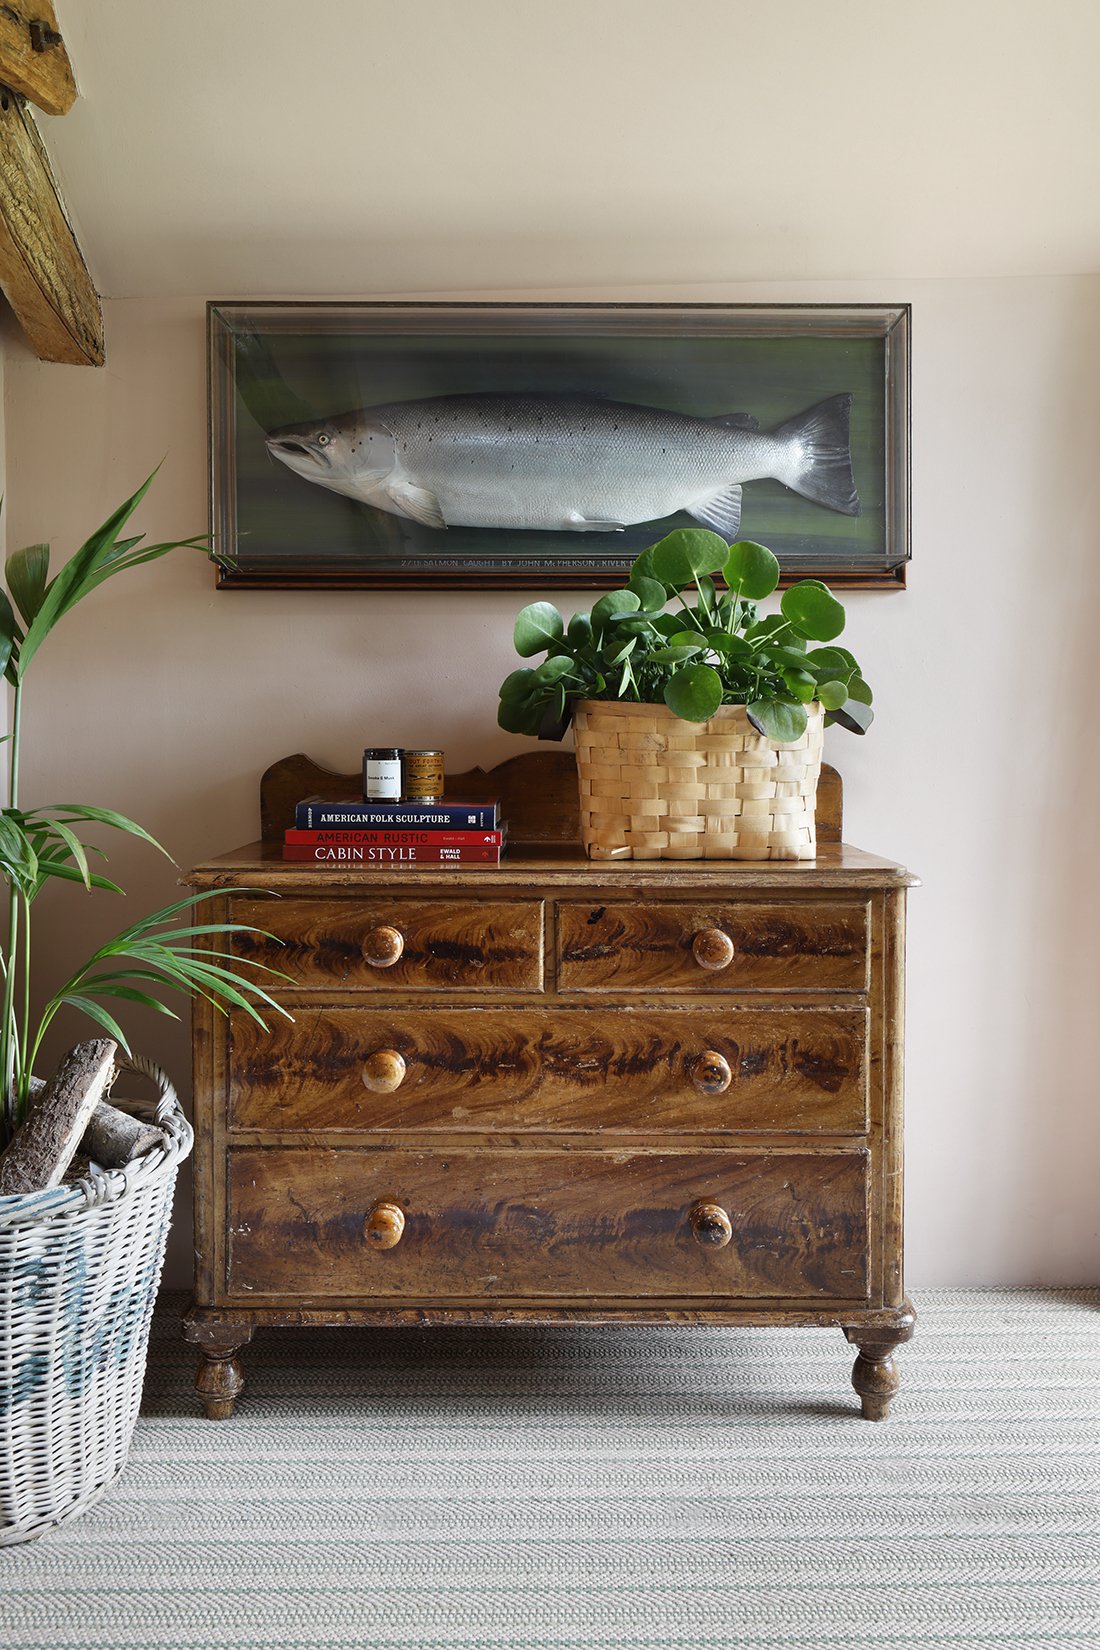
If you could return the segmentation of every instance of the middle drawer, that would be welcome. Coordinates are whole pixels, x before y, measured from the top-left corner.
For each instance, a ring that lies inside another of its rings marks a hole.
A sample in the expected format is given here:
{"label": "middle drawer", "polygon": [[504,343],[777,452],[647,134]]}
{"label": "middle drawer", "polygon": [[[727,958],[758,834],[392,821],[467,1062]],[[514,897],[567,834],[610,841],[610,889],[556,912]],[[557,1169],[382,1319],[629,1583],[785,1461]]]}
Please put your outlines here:
{"label": "middle drawer", "polygon": [[868,1015],[864,1006],[643,1011],[574,1009],[295,1008],[295,1025],[276,1019],[267,1033],[237,1013],[230,1023],[230,1124],[236,1129],[391,1131],[413,1130],[713,1133],[780,1130],[861,1135],[867,1130]]}

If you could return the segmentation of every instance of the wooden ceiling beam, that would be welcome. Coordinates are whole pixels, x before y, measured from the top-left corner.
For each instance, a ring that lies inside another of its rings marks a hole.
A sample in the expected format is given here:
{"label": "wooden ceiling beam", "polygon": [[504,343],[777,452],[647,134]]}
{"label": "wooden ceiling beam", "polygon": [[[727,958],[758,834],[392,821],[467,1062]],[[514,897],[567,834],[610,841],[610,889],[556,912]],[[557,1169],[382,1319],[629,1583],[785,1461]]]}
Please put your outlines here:
{"label": "wooden ceiling beam", "polygon": [[102,365],[105,359],[102,312],[99,300],[71,226],[33,117],[21,99],[0,85],[0,286],[36,354],[43,360],[80,365]]}
{"label": "wooden ceiling beam", "polygon": [[0,6],[0,81],[50,115],[63,115],[70,109],[77,95],[73,71],[50,0],[5,0]]}

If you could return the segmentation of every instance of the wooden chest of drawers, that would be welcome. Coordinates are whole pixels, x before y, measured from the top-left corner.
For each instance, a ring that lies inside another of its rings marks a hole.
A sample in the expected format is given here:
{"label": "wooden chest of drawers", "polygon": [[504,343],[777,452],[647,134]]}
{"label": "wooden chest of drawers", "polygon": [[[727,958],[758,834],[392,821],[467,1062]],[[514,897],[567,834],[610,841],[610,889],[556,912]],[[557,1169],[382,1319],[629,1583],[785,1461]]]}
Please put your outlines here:
{"label": "wooden chest of drawers", "polygon": [[[270,1015],[267,1035],[246,1018],[195,1007],[197,1291],[185,1332],[203,1348],[197,1386],[209,1415],[227,1417],[244,1382],[238,1355],[256,1324],[643,1321],[837,1325],[860,1347],[853,1378],[866,1417],[883,1418],[897,1383],[891,1352],[911,1333],[913,1313],[901,1286],[901,1040],[905,871],[885,861],[826,842],[814,864],[593,863],[564,841],[514,847],[501,867],[322,868],[283,863],[275,845],[257,845],[196,869],[194,884],[217,891],[210,915],[263,928],[273,937],[236,934],[233,950],[290,976],[278,993],[294,1022]],[[520,758],[533,779],[553,757]]]}

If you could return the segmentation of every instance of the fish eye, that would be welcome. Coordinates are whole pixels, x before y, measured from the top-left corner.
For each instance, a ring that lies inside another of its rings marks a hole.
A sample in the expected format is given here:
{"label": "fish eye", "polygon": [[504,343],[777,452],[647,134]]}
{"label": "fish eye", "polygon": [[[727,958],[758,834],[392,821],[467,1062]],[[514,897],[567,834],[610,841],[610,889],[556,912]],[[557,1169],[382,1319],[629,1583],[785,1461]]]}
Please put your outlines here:
{"label": "fish eye", "polygon": [[319,446],[326,446],[330,443],[331,437],[326,433],[322,432],[317,437],[317,442]]}

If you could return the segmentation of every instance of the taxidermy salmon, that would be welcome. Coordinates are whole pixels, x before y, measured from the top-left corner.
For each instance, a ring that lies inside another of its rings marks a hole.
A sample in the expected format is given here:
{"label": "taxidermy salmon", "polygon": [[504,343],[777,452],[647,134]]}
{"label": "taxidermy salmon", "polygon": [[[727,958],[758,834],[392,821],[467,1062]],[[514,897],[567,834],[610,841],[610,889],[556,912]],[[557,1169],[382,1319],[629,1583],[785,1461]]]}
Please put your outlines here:
{"label": "taxidermy salmon", "polygon": [[297,474],[318,485],[431,528],[482,527],[518,530],[606,532],[685,511],[732,541],[738,534],[743,483],[771,477],[815,503],[849,515],[862,513],[852,476],[849,436],[851,394],[836,394],[766,434],[748,413],[696,418],[656,408],[570,394],[460,394],[382,405],[277,430],[265,442],[271,454]]}

